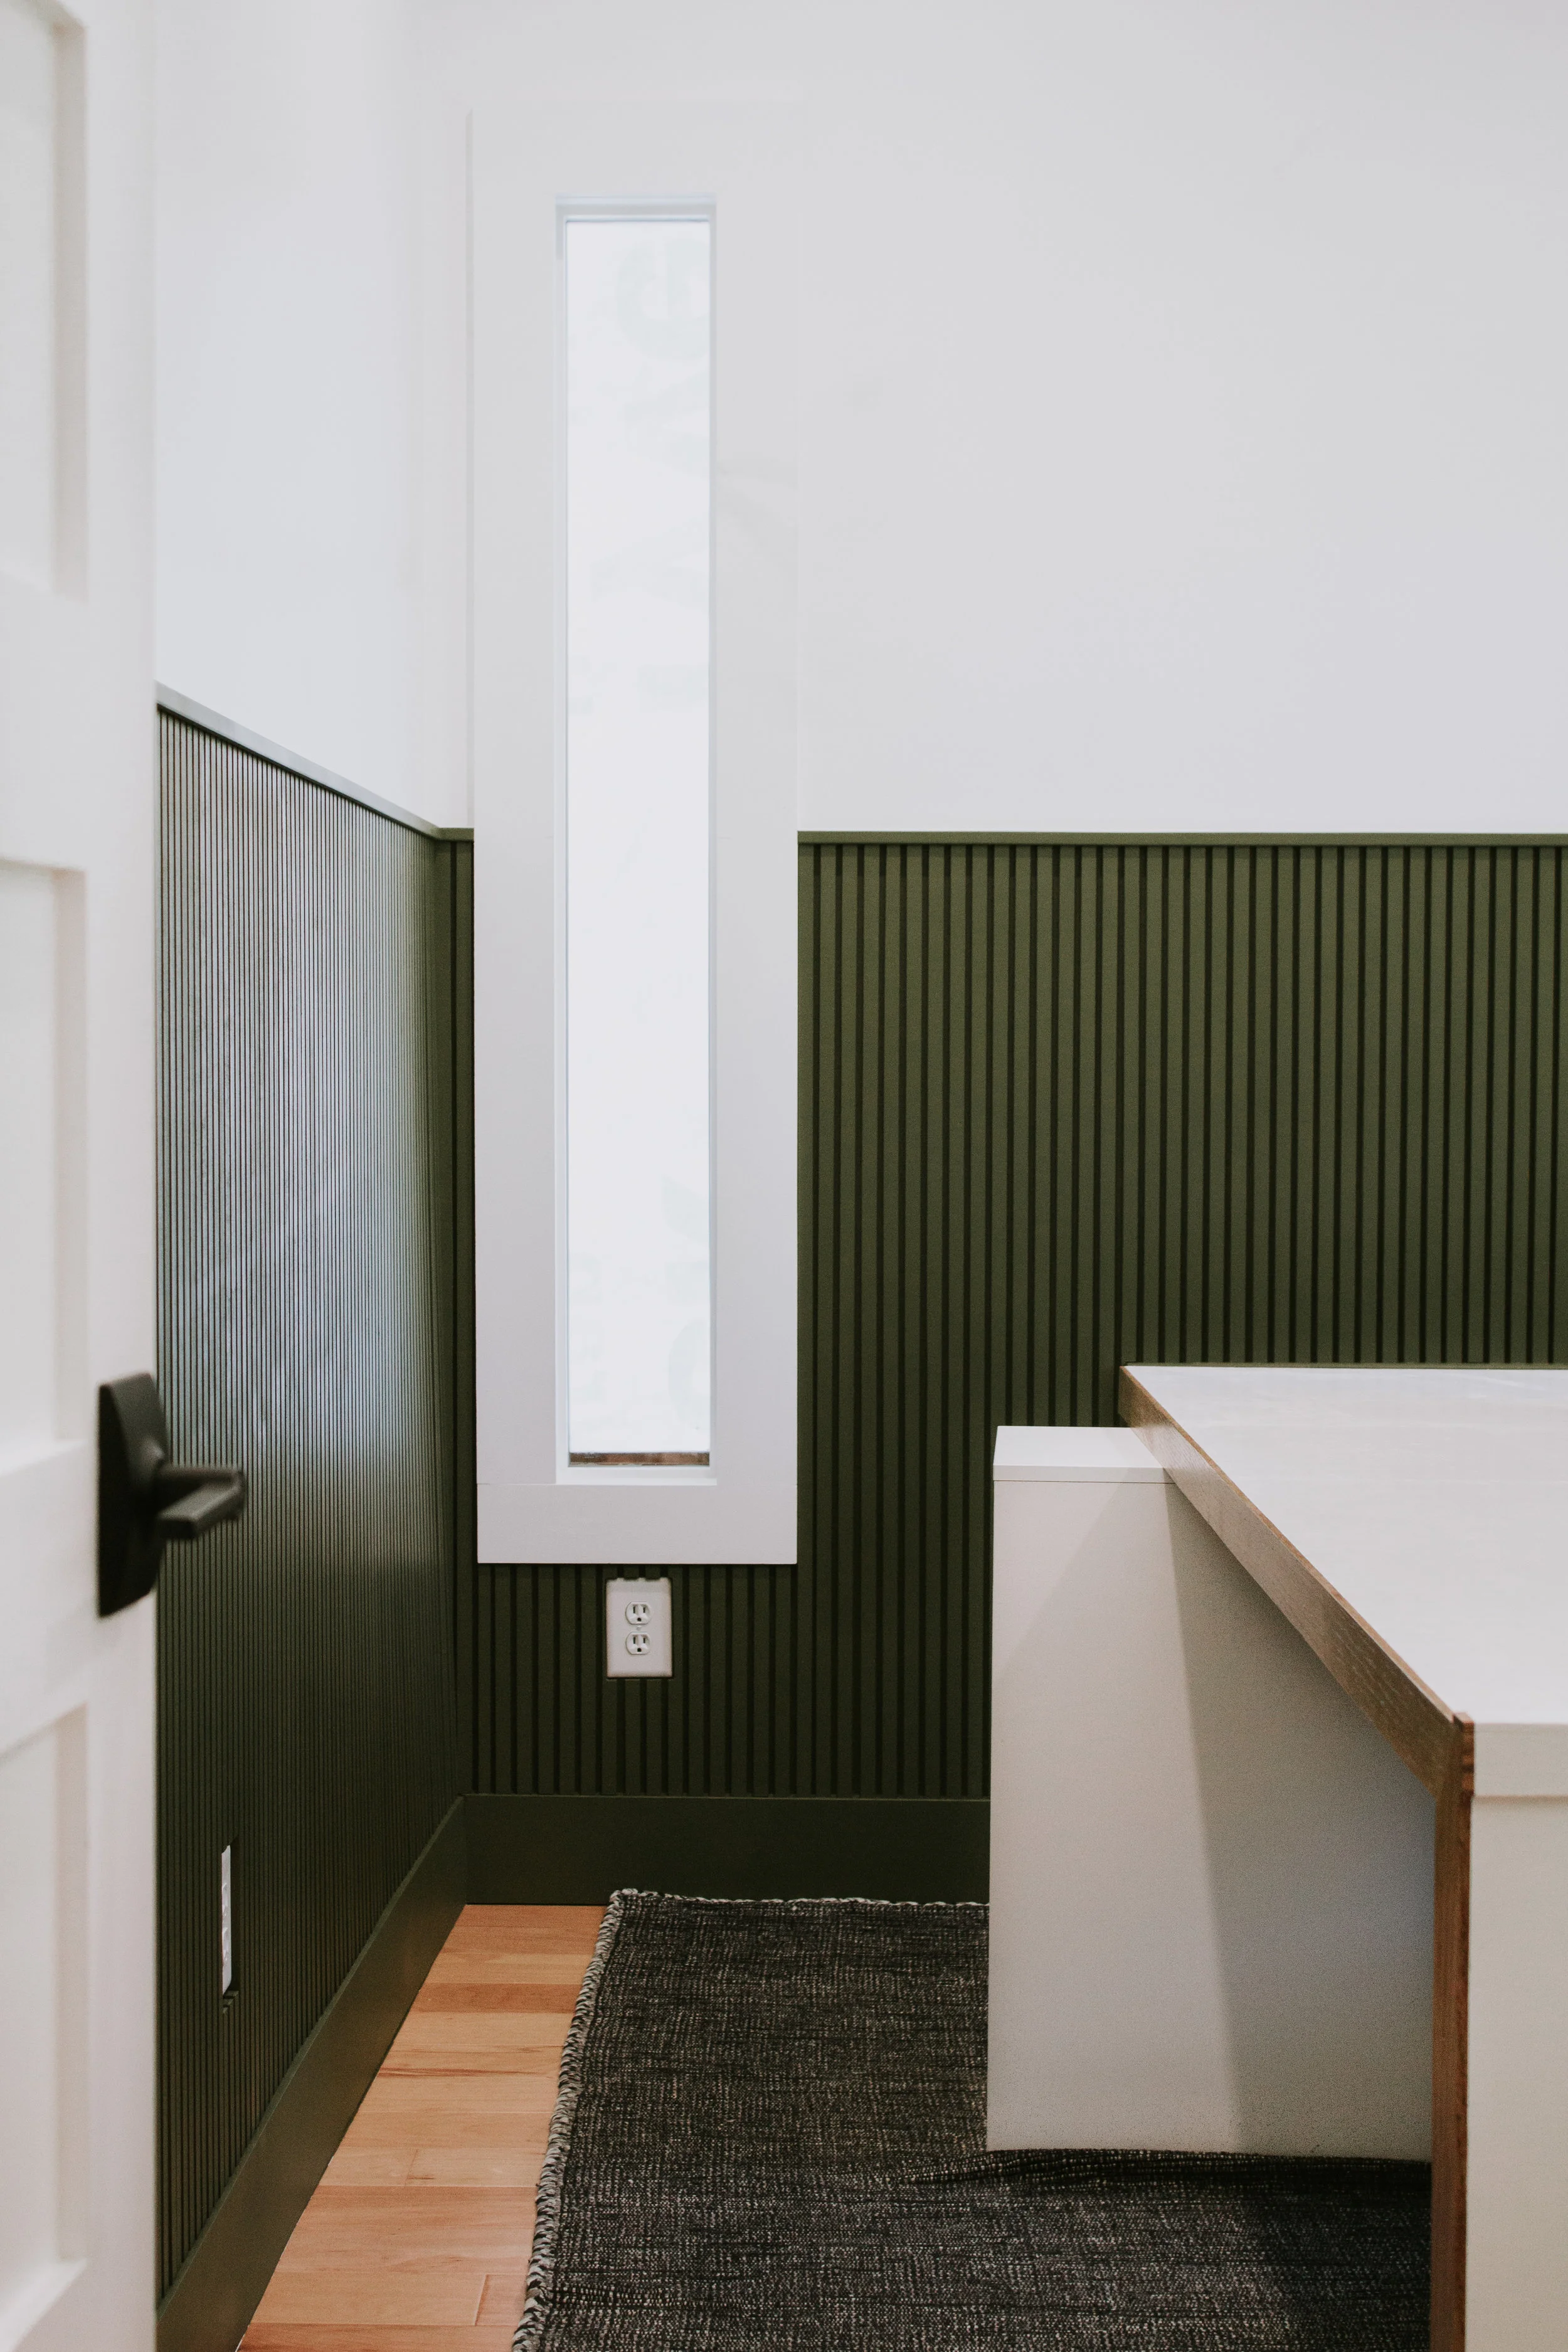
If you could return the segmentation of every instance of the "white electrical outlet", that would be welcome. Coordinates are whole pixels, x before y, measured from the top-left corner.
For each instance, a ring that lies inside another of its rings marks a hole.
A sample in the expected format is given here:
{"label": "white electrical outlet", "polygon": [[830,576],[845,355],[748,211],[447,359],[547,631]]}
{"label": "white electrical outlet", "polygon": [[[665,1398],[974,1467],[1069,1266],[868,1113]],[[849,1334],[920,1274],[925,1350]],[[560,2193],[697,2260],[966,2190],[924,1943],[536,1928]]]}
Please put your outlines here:
{"label": "white electrical outlet", "polygon": [[231,1847],[226,1846],[222,1852],[220,1866],[220,1929],[221,1995],[226,1996],[232,1988],[233,1979],[232,1900],[231,1890]]}
{"label": "white electrical outlet", "polygon": [[606,1584],[606,1674],[611,1677],[669,1676],[672,1673],[671,1591],[670,1580],[612,1579]]}

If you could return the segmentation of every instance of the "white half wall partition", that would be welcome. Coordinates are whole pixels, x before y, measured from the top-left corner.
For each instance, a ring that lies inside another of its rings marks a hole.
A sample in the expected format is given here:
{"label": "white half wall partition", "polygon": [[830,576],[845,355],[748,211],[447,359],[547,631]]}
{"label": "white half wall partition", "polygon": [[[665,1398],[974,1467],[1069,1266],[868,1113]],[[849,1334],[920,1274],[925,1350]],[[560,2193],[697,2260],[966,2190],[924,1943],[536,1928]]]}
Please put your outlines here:
{"label": "white half wall partition", "polygon": [[995,1445],[988,2139],[991,2147],[1157,2148],[1426,2160],[1431,2147],[1433,1801],[1130,1429],[1000,1428]]}
{"label": "white half wall partition", "polygon": [[795,447],[796,110],[786,104],[543,103],[476,109],[470,129],[478,1549],[481,1561],[628,1565],[791,1563],[795,1558],[796,656]]}

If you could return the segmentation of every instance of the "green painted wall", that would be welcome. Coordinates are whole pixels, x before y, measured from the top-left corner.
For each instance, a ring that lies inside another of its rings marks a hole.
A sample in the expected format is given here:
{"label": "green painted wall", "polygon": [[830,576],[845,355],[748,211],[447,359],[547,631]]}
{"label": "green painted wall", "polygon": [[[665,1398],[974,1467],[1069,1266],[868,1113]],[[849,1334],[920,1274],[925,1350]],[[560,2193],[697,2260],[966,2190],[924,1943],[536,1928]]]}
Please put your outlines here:
{"label": "green painted wall", "polygon": [[[455,1494],[452,1161],[462,1095],[454,1092],[454,931],[466,849],[417,834],[166,714],[163,718],[160,1170],[160,1374],[177,1455],[245,1464],[253,1496],[245,1519],[164,1564],[157,1597],[159,1706],[160,2281],[166,2291],[197,2239],[291,2063],[458,1790],[451,1636]],[[219,1999],[219,1853],[233,1845],[235,1991]]]}
{"label": "green painted wall", "polygon": [[1563,1017],[1566,850],[1563,845],[820,841],[801,846],[801,1520],[797,1570],[676,1570],[677,1673],[668,1685],[605,1682],[600,1573],[568,1568],[466,1570],[463,1704],[471,1786],[498,1792],[979,1797],[986,1789],[989,1448],[997,1422],[1112,1422],[1122,1360],[1568,1361],[1568,1027]]}

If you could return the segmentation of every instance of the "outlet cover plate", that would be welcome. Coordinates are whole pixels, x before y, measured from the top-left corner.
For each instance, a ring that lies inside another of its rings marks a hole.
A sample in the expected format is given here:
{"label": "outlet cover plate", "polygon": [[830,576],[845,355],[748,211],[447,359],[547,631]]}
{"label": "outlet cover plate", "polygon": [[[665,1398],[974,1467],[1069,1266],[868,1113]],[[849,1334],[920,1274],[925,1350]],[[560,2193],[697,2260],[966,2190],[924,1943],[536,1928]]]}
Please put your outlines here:
{"label": "outlet cover plate", "polygon": [[609,1579],[606,1585],[606,1673],[609,1677],[668,1677],[672,1674],[671,1580],[664,1579]]}

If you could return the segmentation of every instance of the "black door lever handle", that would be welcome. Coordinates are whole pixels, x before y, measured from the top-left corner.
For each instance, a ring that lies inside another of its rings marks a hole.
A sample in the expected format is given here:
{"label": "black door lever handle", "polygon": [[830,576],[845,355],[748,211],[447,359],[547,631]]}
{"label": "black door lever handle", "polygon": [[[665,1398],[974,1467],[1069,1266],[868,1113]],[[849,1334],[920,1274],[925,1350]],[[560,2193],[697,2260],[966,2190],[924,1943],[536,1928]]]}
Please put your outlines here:
{"label": "black door lever handle", "polygon": [[242,1513],[247,1498],[247,1484],[244,1470],[213,1465],[175,1466],[165,1465],[155,1475],[153,1488],[157,1527],[167,1540],[192,1541],[214,1527]]}
{"label": "black door lever handle", "polygon": [[152,1591],[165,1542],[195,1540],[223,1521],[238,1517],[247,1503],[246,1473],[234,1466],[177,1465],[169,1462],[167,1432],[155,1383],[149,1375],[137,1375],[103,1384],[99,1390],[99,1487],[98,1549],[99,1614],[107,1617]]}

